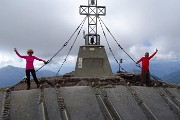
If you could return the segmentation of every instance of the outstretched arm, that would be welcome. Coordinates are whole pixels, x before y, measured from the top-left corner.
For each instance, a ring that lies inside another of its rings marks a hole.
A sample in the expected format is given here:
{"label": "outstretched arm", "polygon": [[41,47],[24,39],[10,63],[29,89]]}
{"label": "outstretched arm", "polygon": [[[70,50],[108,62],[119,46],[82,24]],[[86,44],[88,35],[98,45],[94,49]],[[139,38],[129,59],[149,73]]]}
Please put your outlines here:
{"label": "outstretched arm", "polygon": [[48,63],[46,61],[41,59],[34,56],[35,59],[41,61],[45,62],[43,63],[46,64]]}
{"label": "outstretched arm", "polygon": [[158,51],[156,48],[156,52],[153,53],[149,58],[151,59]]}
{"label": "outstretched arm", "polygon": [[142,60],[142,58],[135,63],[138,64],[142,61]]}
{"label": "outstretched arm", "polygon": [[26,58],[26,57],[19,54],[16,48],[14,48],[14,50],[19,57],[22,58]]}

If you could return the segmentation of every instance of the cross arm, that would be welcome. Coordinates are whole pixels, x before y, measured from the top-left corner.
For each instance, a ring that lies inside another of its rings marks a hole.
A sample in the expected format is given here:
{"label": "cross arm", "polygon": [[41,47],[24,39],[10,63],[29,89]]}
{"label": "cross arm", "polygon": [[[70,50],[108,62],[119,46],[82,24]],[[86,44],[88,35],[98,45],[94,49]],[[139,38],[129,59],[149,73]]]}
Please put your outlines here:
{"label": "cross arm", "polygon": [[79,7],[79,11],[80,15],[98,15],[105,16],[106,14],[106,7],[104,6],[88,6],[82,5]]}

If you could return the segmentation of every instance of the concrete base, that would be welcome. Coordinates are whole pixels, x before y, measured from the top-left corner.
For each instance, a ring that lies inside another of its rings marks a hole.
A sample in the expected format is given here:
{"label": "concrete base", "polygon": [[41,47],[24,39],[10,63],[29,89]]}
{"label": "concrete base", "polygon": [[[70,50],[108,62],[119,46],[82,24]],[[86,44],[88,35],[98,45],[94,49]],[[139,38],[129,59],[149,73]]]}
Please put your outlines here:
{"label": "concrete base", "polygon": [[67,87],[65,88],[60,88],[65,101],[66,107],[69,113],[72,120],[104,120],[104,117],[99,107],[99,105],[97,101],[94,93],[91,87]]}
{"label": "concrete base", "polygon": [[180,99],[180,89],[172,88],[168,88],[168,89],[172,94],[176,96],[179,101]]}
{"label": "concrete base", "polygon": [[178,114],[175,114],[173,110],[170,109],[169,105],[165,103],[163,99],[157,92],[154,88],[142,87],[133,87],[134,91],[135,90],[142,100],[153,113],[156,117],[159,120],[177,120],[179,119],[177,115]]}
{"label": "concrete base", "polygon": [[61,116],[61,112],[60,111],[58,102],[56,92],[57,91],[53,88],[47,88],[49,89],[45,89],[44,92],[45,102],[47,109],[49,120],[62,120]]}
{"label": "concrete base", "polygon": [[[112,118],[116,117],[114,113],[111,108],[111,105],[107,101],[108,98],[115,110],[120,116],[124,120],[148,120],[149,116],[144,109],[140,105],[145,104],[148,110],[151,111],[154,116],[159,120],[180,120],[180,116],[175,112],[157,91],[155,88],[135,86],[131,87],[135,93],[133,94],[139,97],[143,101],[138,103],[128,89],[124,86],[117,86],[114,88],[105,88],[102,90],[101,88],[97,89],[91,87],[85,86],[76,86],[72,87],[64,87],[58,88],[63,95],[60,97],[58,96],[55,88],[44,88],[44,98],[46,109],[42,109],[42,103],[40,103],[40,90],[32,90],[12,91],[10,95],[10,106],[4,106],[5,103],[4,98],[5,93],[0,91],[0,120],[2,119],[3,111],[5,107],[7,112],[10,111],[8,119],[13,120],[64,120],[60,105],[63,105],[61,101],[64,100],[68,115],[68,118],[72,120],[109,120],[109,115],[107,111],[112,114]],[[174,88],[166,88],[174,94],[179,98],[179,90]],[[103,98],[103,95],[106,96],[106,91],[108,96]],[[102,97],[99,96],[100,93]],[[48,116],[47,118],[43,116]],[[60,99],[62,97],[64,99]]]}
{"label": "concrete base", "polygon": [[113,104],[120,115],[123,119],[124,120],[147,120],[146,116],[145,115],[141,109],[139,107],[137,103],[130,93],[129,92],[125,86],[118,86],[115,88],[110,88],[106,89],[106,91],[108,95],[109,98]]}
{"label": "concrete base", "polygon": [[16,91],[11,93],[11,101],[10,118],[12,120],[41,120],[42,116],[41,114],[40,116],[41,111],[40,113],[39,101],[39,97],[38,90],[26,90],[24,91]]}
{"label": "concrete base", "polygon": [[77,60],[76,66],[74,74],[75,77],[105,77],[114,75],[112,73],[112,72],[107,56],[105,51],[104,46],[98,45],[83,45],[85,46],[80,46],[80,47]]}

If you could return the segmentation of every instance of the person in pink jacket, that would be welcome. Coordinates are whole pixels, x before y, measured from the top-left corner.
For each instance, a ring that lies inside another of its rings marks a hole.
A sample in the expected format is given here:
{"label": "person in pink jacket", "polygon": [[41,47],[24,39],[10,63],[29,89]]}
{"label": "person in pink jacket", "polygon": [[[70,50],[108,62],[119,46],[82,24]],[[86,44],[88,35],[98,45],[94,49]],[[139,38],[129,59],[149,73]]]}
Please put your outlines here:
{"label": "person in pink jacket", "polygon": [[32,49],[27,50],[27,52],[28,56],[23,56],[19,54],[16,48],[14,48],[14,50],[19,57],[25,59],[26,59],[26,70],[27,84],[27,90],[31,89],[30,88],[30,73],[31,73],[37,86],[38,89],[39,87],[39,82],[36,76],[36,74],[33,63],[35,59],[36,60],[43,61],[46,65],[47,62],[46,61],[31,55],[34,53]]}

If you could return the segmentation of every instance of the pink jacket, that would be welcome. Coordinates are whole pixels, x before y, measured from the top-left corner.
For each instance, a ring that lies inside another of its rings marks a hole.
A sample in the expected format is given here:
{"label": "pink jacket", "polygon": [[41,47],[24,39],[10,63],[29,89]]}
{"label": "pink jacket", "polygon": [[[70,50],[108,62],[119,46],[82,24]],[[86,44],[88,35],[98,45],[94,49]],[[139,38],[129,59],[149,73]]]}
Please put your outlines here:
{"label": "pink jacket", "polygon": [[16,54],[21,58],[27,59],[26,60],[26,70],[30,69],[34,69],[34,64],[33,66],[34,59],[41,61],[43,61],[43,60],[34,56],[21,56],[16,50]]}

